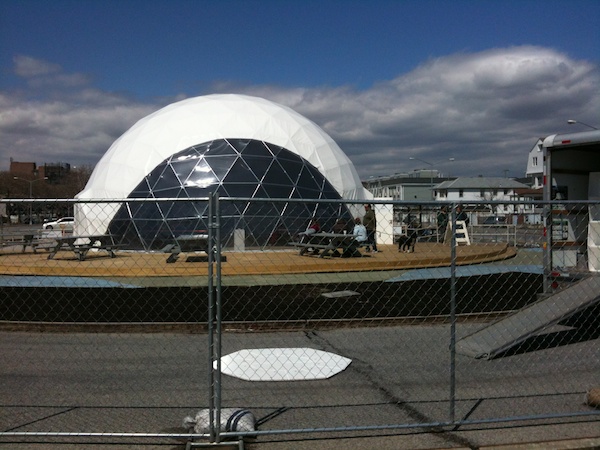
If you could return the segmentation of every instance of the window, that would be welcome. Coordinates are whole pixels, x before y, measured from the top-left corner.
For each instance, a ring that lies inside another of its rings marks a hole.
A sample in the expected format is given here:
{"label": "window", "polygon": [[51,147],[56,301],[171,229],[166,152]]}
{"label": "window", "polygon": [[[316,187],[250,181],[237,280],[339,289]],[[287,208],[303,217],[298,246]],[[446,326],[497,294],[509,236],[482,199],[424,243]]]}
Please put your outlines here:
{"label": "window", "polygon": [[458,194],[459,198],[463,198],[464,194],[464,190],[463,189],[459,189]]}

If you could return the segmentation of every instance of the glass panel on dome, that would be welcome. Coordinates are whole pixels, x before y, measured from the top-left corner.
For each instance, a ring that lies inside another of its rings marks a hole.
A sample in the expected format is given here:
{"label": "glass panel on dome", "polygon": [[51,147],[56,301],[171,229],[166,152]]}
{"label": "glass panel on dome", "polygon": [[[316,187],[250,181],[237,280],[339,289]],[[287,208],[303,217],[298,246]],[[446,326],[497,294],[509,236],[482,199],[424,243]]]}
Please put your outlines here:
{"label": "glass panel on dome", "polygon": [[253,140],[247,139],[225,139],[226,142],[239,153],[242,153],[246,147]]}
{"label": "glass panel on dome", "polygon": [[177,186],[181,186],[180,179],[173,169],[170,165],[167,165],[154,180],[150,180],[148,184],[151,186],[151,191],[158,189],[162,186],[170,186],[168,187]]}
{"label": "glass panel on dome", "polygon": [[156,197],[169,198],[177,198],[181,196],[183,192],[185,192],[184,188],[180,186],[175,187],[171,186],[166,186],[163,188],[156,188],[151,192],[146,193],[148,197],[152,197],[152,196]]}
{"label": "glass panel on dome", "polygon": [[193,206],[193,202],[173,202],[173,206],[169,210],[167,216],[169,218],[184,218],[188,219],[199,216],[196,210]]}
{"label": "glass panel on dome", "polygon": [[[315,167],[297,155],[283,148],[267,143],[245,139],[233,139],[228,142],[224,140],[217,140],[193,146],[167,159],[153,170],[131,193],[131,197],[184,198],[206,198],[214,191],[223,197],[278,199],[298,198],[305,199],[327,198],[338,199],[339,195],[333,187]],[[247,202],[220,201],[222,244],[233,245],[233,231],[238,228],[246,230],[246,245],[278,245],[294,234],[305,229],[311,217],[317,215],[326,227],[341,214],[339,205],[334,207],[311,203],[299,203],[283,201]],[[161,249],[176,235],[207,229],[207,215],[208,201],[169,201],[151,205],[145,205],[132,203],[124,204],[115,216],[110,229],[117,231],[129,248]]]}
{"label": "glass panel on dome", "polygon": [[325,182],[323,187],[322,190],[322,198],[335,198],[340,195],[339,194],[335,188],[329,183]]}
{"label": "glass panel on dome", "polygon": [[157,203],[151,202],[146,202],[144,203],[139,203],[139,208],[136,209],[133,205],[131,209],[133,219],[134,218],[139,217],[149,218],[153,218],[162,219],[163,215],[161,210],[159,208]]}
{"label": "glass panel on dome", "polygon": [[297,161],[302,159],[300,156],[282,147],[277,147],[273,146],[272,145],[271,150],[276,158],[276,159],[283,160]]}
{"label": "glass panel on dome", "polygon": [[320,195],[321,191],[317,189],[312,189],[302,186],[297,186],[297,188],[298,198],[309,199],[316,199],[320,198]]}
{"label": "glass panel on dome", "polygon": [[272,158],[261,157],[245,156],[244,160],[253,172],[258,179],[260,180],[269,169],[273,161]]}
{"label": "glass panel on dome", "polygon": [[[222,225],[227,229],[227,224],[223,222],[229,222],[229,227],[231,224],[232,218],[239,220],[247,206],[247,202],[235,201],[237,202],[224,202],[220,203],[220,205],[222,216]],[[232,228],[229,229],[232,230]]]}
{"label": "glass panel on dome", "polygon": [[151,188],[148,183],[150,179],[146,178],[139,183],[130,194],[129,197],[139,198],[143,198],[147,196],[150,191],[151,193]]}
{"label": "glass panel on dome", "polygon": [[280,216],[280,211],[276,208],[274,204],[269,202],[250,202],[245,212],[245,218],[252,217],[259,220],[263,220],[263,227],[268,226],[268,224],[272,222],[272,220],[265,220],[268,218],[273,218],[278,219]]}
{"label": "glass panel on dome", "polygon": [[224,183],[245,183],[258,182],[258,180],[254,174],[245,162],[239,157],[234,164],[223,180]]}
{"label": "glass panel on dome", "polygon": [[206,161],[206,160],[203,155],[202,157],[198,158],[194,167],[194,171],[205,172],[209,172],[211,169],[207,162]]}
{"label": "glass panel on dome", "polygon": [[210,157],[206,156],[205,160],[210,167],[217,178],[221,181],[226,176],[230,169],[237,159],[237,156],[220,156]]}
{"label": "glass panel on dome", "polygon": [[287,172],[283,170],[283,169],[278,162],[273,162],[273,163],[263,178],[263,183],[276,184],[285,185],[289,186],[293,185],[295,180],[290,179]]}
{"label": "glass panel on dome", "polygon": [[[134,192],[139,190],[143,192],[152,192],[156,185],[160,180],[163,173],[167,168],[165,165],[161,165],[156,167],[152,172],[145,177],[145,182],[138,185],[134,191]],[[167,169],[171,172],[173,171],[170,168]]]}
{"label": "glass panel on dome", "polygon": [[289,185],[279,185],[263,183],[262,186],[264,190],[265,190],[267,194],[267,198],[290,198],[293,188]]}
{"label": "glass panel on dome", "polygon": [[[320,186],[317,180],[313,176],[311,172],[307,167],[303,167],[298,179],[297,186],[303,189],[311,189],[315,191],[320,191]],[[316,198],[314,197],[307,197],[310,198]]]}
{"label": "glass panel on dome", "polygon": [[228,155],[237,156],[238,154],[235,148],[230,145],[226,140],[221,139],[215,140],[205,144],[206,148],[204,155],[205,157],[214,156],[223,156]]}
{"label": "glass panel on dome", "polygon": [[154,238],[157,229],[161,226],[162,222],[154,220],[149,220],[142,218],[135,218],[133,221],[134,229],[130,229],[130,232],[134,230],[138,236],[138,240],[141,244],[146,249],[150,248],[151,243]]}
{"label": "glass panel on dome", "polygon": [[167,222],[162,222],[158,227],[153,230],[153,235],[147,237],[148,241],[147,245],[151,248],[163,248],[173,242],[173,235],[172,231]]}
{"label": "glass panel on dome", "polygon": [[253,140],[252,139],[245,147],[241,152],[245,160],[248,157],[253,156],[262,157],[266,157],[272,160],[272,155],[268,148],[266,147],[264,142]]}
{"label": "glass panel on dome", "polygon": [[192,173],[189,177],[185,182],[183,186],[187,189],[197,190],[198,188],[203,189],[209,189],[209,191],[211,186],[219,185],[219,181],[216,177],[212,172],[206,173]]}
{"label": "glass panel on dome", "polygon": [[199,234],[203,234],[207,232],[206,222],[200,218],[190,218],[186,219],[171,220],[167,222],[171,231],[171,243],[172,239],[182,235]]}
{"label": "glass panel on dome", "polygon": [[257,188],[257,183],[242,184],[244,183],[229,183],[222,187],[221,194],[228,197],[236,197],[251,198],[255,196],[254,194]]}
{"label": "glass panel on dome", "polygon": [[185,189],[187,199],[188,198],[197,198],[208,199],[212,192],[216,190],[218,185],[214,185],[207,188],[190,187]]}
{"label": "glass panel on dome", "polygon": [[284,159],[280,160],[276,160],[275,164],[279,165],[286,174],[293,184],[295,185],[299,177],[299,175],[304,165],[301,161],[297,160],[298,161],[292,161]]}
{"label": "glass panel on dome", "polygon": [[262,186],[258,186],[253,196],[255,198],[263,199],[267,198],[271,198],[270,197],[268,193],[264,188],[264,186],[260,185]]}
{"label": "glass panel on dome", "polygon": [[188,178],[193,171],[196,164],[199,160],[193,159],[175,163],[173,161],[170,165],[173,171],[177,176],[179,180],[184,181]]}
{"label": "glass panel on dome", "polygon": [[173,203],[170,201],[160,202],[162,201],[158,201],[154,204],[156,204],[158,211],[160,215],[159,217],[163,220],[167,217],[168,213],[168,212],[172,206]]}

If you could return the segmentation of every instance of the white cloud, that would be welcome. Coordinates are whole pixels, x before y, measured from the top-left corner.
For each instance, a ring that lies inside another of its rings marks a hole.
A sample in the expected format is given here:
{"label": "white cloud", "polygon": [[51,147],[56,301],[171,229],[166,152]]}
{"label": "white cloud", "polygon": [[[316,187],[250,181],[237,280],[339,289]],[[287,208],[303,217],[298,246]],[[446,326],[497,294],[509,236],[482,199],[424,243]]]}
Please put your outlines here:
{"label": "white cloud", "polygon": [[20,76],[26,78],[51,75],[61,72],[61,68],[58,64],[54,64],[44,61],[27,56],[19,55],[14,58],[14,72]]}
{"label": "white cloud", "polygon": [[[501,175],[508,169],[510,176],[524,176],[527,154],[539,136],[576,130],[565,123],[569,117],[597,125],[600,108],[600,72],[598,66],[587,61],[573,60],[569,56],[547,48],[525,46],[468,54],[458,54],[430,60],[410,72],[361,91],[348,86],[316,88],[285,88],[273,86],[232,86],[226,83],[214,84],[210,93],[234,92],[260,96],[288,106],[311,119],[329,133],[349,156],[363,178],[420,168],[408,157],[413,156],[437,164],[442,171],[454,175]],[[6,160],[11,156],[20,161],[53,162],[69,162],[73,164],[94,164],[115,140],[139,119],[169,103],[180,100],[181,96],[152,104],[140,102],[121,94],[101,91],[92,85],[92,79],[88,75],[65,73],[58,65],[23,56],[15,59],[15,72],[27,81],[27,91],[0,92],[0,148]],[[447,163],[449,157],[457,158],[454,163]]]}
{"label": "white cloud", "polygon": [[60,65],[26,56],[21,55],[14,58],[14,73],[25,80],[31,89],[50,88],[56,89],[60,87],[65,88],[75,88],[83,86],[90,82],[90,77],[86,75],[77,73],[73,74],[68,74],[64,73]]}
{"label": "white cloud", "polygon": [[416,156],[429,162],[442,161],[455,156],[456,162],[443,171],[468,175],[484,174],[501,175],[506,168],[512,176],[523,176],[525,169],[527,154],[538,137],[559,132],[576,131],[567,127],[566,120],[571,117],[597,118],[600,110],[600,74],[597,66],[585,61],[574,61],[567,56],[549,49],[534,47],[517,47],[470,54],[453,55],[429,61],[409,73],[361,92],[339,89],[326,92],[307,91],[301,98],[292,93],[287,104],[316,121],[325,128],[352,159],[362,175],[380,175],[415,169],[415,163],[408,161],[408,156]]}

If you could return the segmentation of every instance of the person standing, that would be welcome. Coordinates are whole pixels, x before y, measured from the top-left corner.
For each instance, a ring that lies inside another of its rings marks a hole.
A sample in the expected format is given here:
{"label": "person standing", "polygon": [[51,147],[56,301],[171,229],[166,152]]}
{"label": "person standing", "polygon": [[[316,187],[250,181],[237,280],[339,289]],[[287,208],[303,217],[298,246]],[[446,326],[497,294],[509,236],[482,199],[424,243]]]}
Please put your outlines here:
{"label": "person standing", "polygon": [[[367,231],[368,240],[367,241],[370,246],[372,246],[372,252],[378,252],[377,248],[376,237],[376,217],[371,205],[366,203],[364,206],[365,210],[365,214],[363,218],[363,224]],[[367,248],[367,252],[371,250],[368,246]]]}
{"label": "person standing", "polygon": [[439,211],[437,215],[437,242],[443,243],[444,242],[446,230],[448,222],[448,216],[447,207],[443,206]]}
{"label": "person standing", "polygon": [[463,222],[464,224],[465,230],[466,230],[470,222],[469,217],[465,211],[464,212],[463,206],[464,205],[460,204],[456,207],[456,217],[457,227],[456,238],[461,239],[465,238],[465,234],[463,233],[458,232],[459,229],[458,222]]}
{"label": "person standing", "polygon": [[463,221],[465,222],[465,226],[468,226],[470,221],[468,216],[466,212],[464,210],[462,204],[459,204],[456,209],[456,220],[459,221]]}

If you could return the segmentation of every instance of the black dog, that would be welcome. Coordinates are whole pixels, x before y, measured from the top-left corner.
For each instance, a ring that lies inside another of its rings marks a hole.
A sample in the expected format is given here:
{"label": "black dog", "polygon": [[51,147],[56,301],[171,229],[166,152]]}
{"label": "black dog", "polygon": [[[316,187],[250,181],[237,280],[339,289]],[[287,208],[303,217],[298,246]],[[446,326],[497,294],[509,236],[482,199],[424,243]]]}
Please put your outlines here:
{"label": "black dog", "polygon": [[417,231],[409,231],[407,235],[402,235],[398,237],[398,251],[410,253],[415,251],[415,246],[417,239]]}

